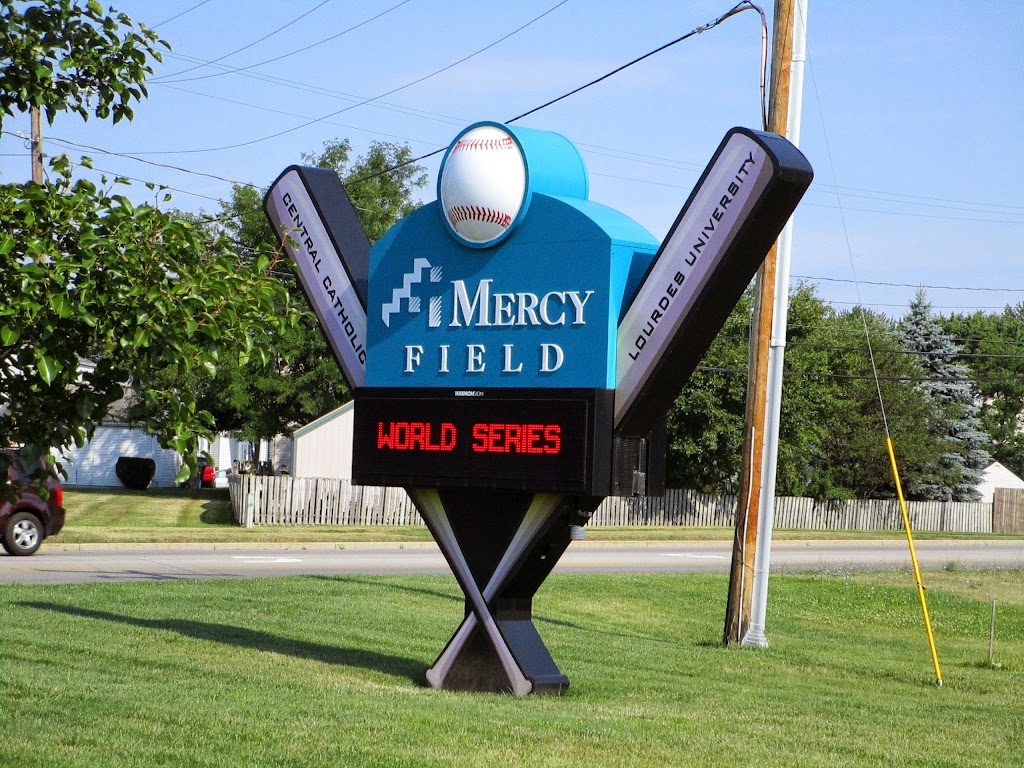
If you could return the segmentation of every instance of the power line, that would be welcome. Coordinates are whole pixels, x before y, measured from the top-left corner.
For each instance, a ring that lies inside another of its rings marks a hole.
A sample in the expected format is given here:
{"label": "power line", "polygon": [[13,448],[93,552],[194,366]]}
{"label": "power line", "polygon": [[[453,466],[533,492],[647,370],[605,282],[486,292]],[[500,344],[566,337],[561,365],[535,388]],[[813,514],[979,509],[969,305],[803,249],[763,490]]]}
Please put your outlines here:
{"label": "power line", "polygon": [[[786,329],[821,330],[836,333],[862,335],[864,330],[859,327],[846,327],[835,325],[826,326],[810,324],[789,323]],[[1024,341],[1014,341],[1003,339],[986,339],[963,337],[955,337],[950,340],[961,346],[972,343],[983,344],[991,343],[1009,346],[1015,346],[1024,347]]]}
{"label": "power line", "polygon": [[[855,307],[875,307],[898,308],[906,308],[906,304],[893,303],[854,301],[847,301],[828,299],[821,299],[822,302],[829,305],[837,305]],[[972,305],[931,305],[936,309],[985,310],[1001,310],[1006,308],[1006,305],[997,306],[993,305],[984,306]]]}
{"label": "power line", "polygon": [[[253,104],[212,94],[189,90],[171,85],[160,84],[164,87],[192,95],[196,95],[222,102],[251,108],[272,113],[305,120],[312,119],[308,116],[266,106]],[[368,133],[377,137],[384,137],[414,143],[432,145],[436,146],[436,142],[419,139],[362,128],[357,126],[329,121],[322,121],[327,124],[350,130]]]}
{"label": "power line", "polygon": [[[237,185],[256,188],[258,186],[249,182],[232,179],[217,175],[193,170],[170,164],[144,159],[130,154],[113,151],[72,141],[54,136],[48,136],[46,141],[60,144],[64,146],[98,152],[107,155],[125,158],[149,165],[178,171],[188,174],[205,177]],[[15,135],[7,131],[3,131],[4,134]]]}
{"label": "power line", "polygon": [[[624,64],[617,68],[575,89],[559,96],[525,112],[506,122],[515,122],[561,101],[605,80],[646,59],[692,37],[714,28],[732,16],[747,10],[755,10],[761,15],[762,23],[766,24],[763,11],[748,0],[744,0],[725,13],[708,23],[700,26],[681,36]],[[763,124],[767,124],[764,92],[765,82],[762,76],[761,86],[762,98],[761,97]]]}
{"label": "power line", "polygon": [[[323,0],[319,4],[269,33],[237,49],[212,60],[208,64],[213,64],[235,55],[256,45],[266,40],[291,26],[334,0]],[[201,68],[207,64],[204,64],[164,76],[165,77],[174,77],[181,74]]]}
{"label": "power line", "polygon": [[[906,200],[890,199],[897,193],[883,193],[890,197],[880,197],[876,195],[863,194],[847,191],[840,192],[838,187],[833,187],[832,191],[816,188],[813,184],[810,191],[818,194],[834,196],[840,194],[847,198],[867,199],[900,205],[911,205],[916,206],[994,215],[1020,215],[1024,208],[1015,211],[1013,206],[998,206],[1012,210],[985,210],[996,206],[992,204],[961,201],[942,201],[946,202],[962,202],[962,205],[951,205],[940,202],[918,202],[911,199]],[[834,186],[821,184],[821,186]]]}
{"label": "power line", "polygon": [[[860,285],[868,285],[889,287],[922,288],[933,290],[950,290],[961,291],[994,292],[1024,293],[1024,289],[983,287],[965,287],[924,284],[899,283],[859,280]],[[808,280],[828,282],[851,283],[856,282],[851,279],[819,276],[797,275],[792,275],[793,278]]]}
{"label": "power line", "polygon": [[[953,359],[997,359],[1024,360],[1024,355],[1011,355],[980,353],[970,353],[960,352],[942,353],[903,349],[874,349],[875,354],[893,354],[913,356],[938,356]],[[867,352],[867,346],[837,345],[823,344],[795,341],[787,341],[786,348],[802,348],[841,351]],[[722,335],[717,338],[728,341],[749,342],[749,338],[741,336]]]}
{"label": "power line", "polygon": [[162,183],[126,175],[122,173],[104,169],[93,166],[89,169],[97,172],[114,176],[116,178],[121,178],[149,185],[153,185],[157,191],[161,191],[166,190],[201,198],[215,202],[220,203],[221,199],[207,195],[175,187]]}
{"label": "power line", "polygon": [[682,170],[694,173],[700,173],[704,167],[696,163],[641,154],[625,150],[592,145],[576,141],[573,143],[588,154],[619,159],[667,168],[674,170]]}
{"label": "power line", "polygon": [[[928,196],[916,195],[905,193],[854,187],[839,186],[819,181],[815,181],[809,191],[821,194],[830,194],[826,189],[842,192],[847,196],[910,205],[924,205],[952,210],[971,212],[1011,215],[1017,210],[1024,210],[1024,206],[1020,206]],[[285,84],[292,88],[332,98],[358,102],[365,98],[351,94],[275,77],[261,73],[253,73],[246,70],[278,59],[271,59],[248,67],[233,69],[225,68],[221,74],[240,74],[267,82]],[[631,156],[646,164],[674,168],[681,166],[697,171],[703,170],[703,166],[675,159],[592,145],[577,141],[576,145],[596,155],[618,157],[629,160]],[[439,121],[447,124],[460,125],[466,123],[468,119],[384,102],[377,102],[368,106]],[[207,64],[215,66],[211,62],[193,57],[170,52],[169,56],[195,62],[201,65]],[[311,119],[259,105],[246,104],[253,108],[275,113]],[[659,184],[636,178],[595,173],[591,175],[603,175],[624,180]],[[938,203],[953,203],[975,207],[963,208],[956,205],[934,205],[927,203],[915,203],[914,200],[926,200]],[[211,94],[184,89],[175,89],[187,93],[214,98]],[[154,79],[151,84],[172,87],[167,80]],[[980,208],[1003,208],[1007,211],[994,211],[976,210]],[[880,198],[852,193],[865,192],[886,197]],[[139,151],[135,154],[164,154],[164,152]],[[315,43],[304,49],[292,53],[297,53],[319,44]],[[664,184],[675,189],[676,185]],[[333,38],[326,38],[323,42]],[[285,54],[282,58],[291,54]]]}
{"label": "power line", "polygon": [[149,27],[153,29],[171,22],[189,13],[210,2],[210,0],[202,0],[202,1],[190,7],[171,17]]}
{"label": "power line", "polygon": [[[612,74],[620,72],[627,67],[644,59],[655,53],[696,34],[698,34],[702,31],[712,28],[722,21],[730,15],[737,13],[740,6],[749,5],[749,3],[741,3],[719,18],[707,24],[697,28],[693,31],[682,37],[643,56],[639,57],[628,64],[617,68],[611,72],[593,81],[547,103],[549,105],[557,102],[569,95],[577,93],[587,87],[608,78]],[[246,186],[256,187],[257,185],[247,182],[237,180],[229,179],[211,174],[204,173],[168,164],[157,163],[139,158],[133,154],[127,153],[120,153],[80,144],[66,140],[61,140],[68,145],[79,147],[136,160],[140,162],[145,162],[154,165],[180,171],[186,173],[204,176],[234,184],[238,184]],[[642,162],[652,162],[658,165],[658,161],[682,164],[682,161],[677,161],[666,158],[659,158],[655,156],[645,156],[638,153],[626,152],[623,153],[642,158],[650,158],[650,160],[639,160]],[[606,176],[619,179],[636,181],[646,183],[652,183],[675,188],[686,189],[685,187],[640,179],[630,179],[629,177],[615,176],[608,174],[594,173],[594,175],[602,176]],[[224,101],[245,105],[245,103],[223,98],[209,94],[204,94],[192,91],[185,91],[185,89],[175,89]],[[444,150],[444,147],[408,161],[410,163],[414,163],[440,153]],[[375,176],[394,171],[399,167],[387,169],[371,176],[351,181],[352,184],[359,183]],[[868,209],[862,209],[869,212],[886,213],[892,213],[900,215],[921,215],[917,214],[896,212],[876,211],[872,211]],[[585,144],[579,145],[587,148],[591,151],[605,149],[613,152],[620,151],[609,148],[597,147],[591,149]],[[246,105],[257,108],[268,109],[268,111],[281,112],[284,114],[290,114],[282,111],[269,109],[265,107],[258,107],[255,105]],[[541,106],[523,114],[531,114],[547,105],[541,105]],[[957,220],[974,220],[961,217],[947,217]],[[323,118],[311,120],[306,125],[323,120]],[[209,151],[213,150],[189,150],[194,152]],[[559,6],[557,5],[545,13],[549,13]],[[998,220],[984,219],[978,221],[1000,221]],[[352,126],[341,126],[344,127],[361,130]],[[332,114],[337,114],[347,110],[341,110]],[[519,118],[513,118],[507,122],[511,122]],[[359,104],[357,104],[345,109],[350,109]],[[371,100],[365,100],[361,103],[366,103]],[[304,126],[297,126],[294,130]],[[147,154],[145,152],[134,154]],[[885,194],[897,194],[895,193],[882,193]],[[599,150],[596,154],[602,154]],[[164,154],[155,152],[152,154]],[[168,85],[167,87],[173,88],[173,86]],[[402,109],[399,104],[397,108]],[[810,205],[816,205],[812,203],[807,203]],[[516,32],[512,32],[507,37]],[[825,206],[829,208],[835,206]],[[874,305],[878,307],[884,305]],[[863,210],[861,209],[851,209],[854,210]]]}
{"label": "power line", "polygon": [[[574,141],[575,145],[589,154],[681,170],[699,172],[704,167],[691,162],[648,155],[627,150],[588,144],[580,141]],[[308,116],[259,104],[255,104],[214,94],[182,88],[162,82],[157,85],[183,93],[267,112],[305,120],[312,119]],[[427,144],[437,146],[435,141],[415,138],[368,129],[353,125],[328,121],[322,122],[342,128],[412,143]],[[449,118],[453,124],[464,125],[468,118]],[[627,178],[620,177],[589,171],[590,175],[606,176],[612,178]],[[448,116],[436,115],[447,121]],[[134,154],[150,154],[146,152],[138,152]],[[678,189],[690,189],[680,185]],[[382,104],[374,104],[375,108]]]}
{"label": "power line", "polygon": [[846,211],[863,212],[887,215],[908,216],[912,217],[954,221],[962,221],[980,223],[1024,224],[1024,219],[999,219],[950,216],[910,212],[890,211],[876,209],[856,208],[847,206],[831,205],[807,202],[803,204],[813,207],[830,208],[841,208]]}
{"label": "power line", "polygon": [[[288,80],[264,73],[248,72],[240,72],[243,76],[271,84],[287,86],[290,90],[296,90],[338,100],[353,102],[364,101],[364,97],[292,80]],[[440,123],[460,126],[465,124],[466,120],[408,106],[377,100],[370,107],[435,121]],[[202,64],[204,60],[193,57],[169,53],[168,56]],[[141,151],[136,154],[163,154],[163,151]],[[153,82],[157,87],[164,84],[160,82]],[[224,66],[225,72],[230,69]],[[187,89],[179,89],[189,93]]]}
{"label": "power line", "polygon": [[[988,218],[979,218],[959,216],[946,216],[908,211],[895,211],[841,206],[842,210],[901,216],[982,223],[1024,224],[1024,219]],[[590,175],[599,176],[675,189],[689,189],[689,187],[650,179],[645,179],[590,171]],[[803,200],[801,205],[820,208],[836,209],[840,206],[824,203],[817,203]],[[951,210],[970,210],[946,206],[933,206],[947,208]],[[993,211],[991,215],[1011,215]],[[987,213],[982,211],[978,213]]]}
{"label": "power line", "polygon": [[923,196],[906,193],[889,192],[887,191],[852,187],[840,186],[823,182],[815,182],[813,186],[818,186],[827,187],[836,190],[851,190],[857,192],[866,192],[870,193],[949,203],[956,203],[968,205],[987,207],[1006,208],[1014,210],[1024,210],[1024,206],[962,200],[958,199],[943,198],[931,196]]}
{"label": "power line", "polygon": [[[578,142],[577,145],[593,154],[608,156],[607,152],[618,153],[625,159],[642,162],[654,165],[664,165],[668,167],[674,167],[691,165],[695,170],[699,170],[699,166],[674,159],[636,153],[604,147],[597,147]],[[892,197],[896,196],[917,199],[947,202],[959,202],[967,205],[978,206],[1001,207],[1009,209],[1019,208],[1024,209],[1024,207],[956,200],[949,200],[942,198],[930,197],[883,191],[849,187],[841,187],[820,183],[814,184],[815,188],[820,185],[838,190],[853,190],[869,192],[885,195]],[[916,216],[928,218],[943,218],[949,220],[957,220],[990,223],[1024,223],[1016,220],[998,219],[978,219],[967,217],[932,217],[927,214],[899,211],[887,211],[875,209],[866,209],[854,208],[850,210],[873,213],[893,215]],[[370,105],[379,108],[389,108],[394,110],[454,123],[464,119],[432,113],[421,110],[410,110],[401,105],[374,104]],[[226,99],[212,95],[184,89],[175,89],[184,92],[248,106],[258,109],[262,109],[274,113],[298,117],[308,121],[307,125],[316,119],[298,115],[258,105],[247,104],[242,102]],[[601,173],[591,171],[592,175],[642,183],[653,184],[670,188],[683,189],[688,189],[688,187],[632,177]],[[357,101],[353,108],[361,103],[366,104],[368,100],[359,97],[310,86],[309,91],[324,95],[329,95],[335,98],[351,99]],[[896,204],[926,205],[954,210],[972,211],[976,209],[961,208],[954,206],[933,205],[924,203],[914,203],[901,200],[891,200]],[[286,82],[278,78],[274,78],[267,76],[253,75],[261,79],[265,79],[269,82]],[[436,151],[415,159],[410,162],[418,162],[440,152]],[[837,207],[830,205],[813,203],[805,200],[806,205],[818,207]],[[164,152],[137,151],[133,154],[167,154]],[[345,127],[355,130],[366,130],[351,126],[341,125]],[[704,25],[703,29],[709,29],[715,22]],[[288,80],[290,86],[294,87],[301,85]],[[812,187],[812,191],[825,194],[823,190],[816,189]],[[156,79],[153,84],[161,85],[166,84]],[[591,82],[596,82],[605,79],[608,75]],[[864,197],[859,195],[846,194],[851,197]],[[205,62],[198,60],[203,64],[212,64],[212,62]],[[626,155],[631,155],[639,160],[634,160]],[[569,94],[577,92],[583,88],[579,88]],[[992,213],[997,215],[1001,212],[992,211]],[[564,97],[560,97],[552,102],[559,100]],[[621,67],[614,71],[621,71]],[[170,84],[166,87],[174,88]],[[983,213],[986,211],[977,211]]]}
{"label": "power line", "polygon": [[[846,380],[912,382],[918,383],[931,382],[954,383],[966,383],[1008,381],[1024,381],[1024,376],[1015,375],[988,377],[930,377],[841,374],[811,371],[784,371],[784,375],[788,377],[807,377]],[[747,369],[699,366],[694,370],[713,373],[741,374],[745,376],[749,373]]]}
{"label": "power line", "polygon": [[474,52],[428,74],[370,98],[290,128],[247,141],[224,146],[199,149],[166,151],[162,154],[194,154],[229,150],[249,146],[282,136],[323,121],[327,119],[414,86],[453,68],[503,42],[535,23],[568,2],[568,0],[561,0],[553,6],[524,24]]}
{"label": "power line", "polygon": [[[575,142],[577,146],[586,151],[587,154],[609,157],[696,173],[702,170],[702,166],[689,162],[606,147]],[[313,118],[282,110],[183,88],[179,88],[164,82],[155,83],[181,92],[282,115],[308,120]],[[650,184],[674,189],[689,190],[689,186],[679,185],[647,179],[599,172],[591,170],[589,175],[639,183]],[[412,142],[430,144],[435,142],[378,132],[356,126],[328,121],[322,121],[339,127]],[[965,217],[948,217],[953,220],[975,221],[1005,223],[1019,223],[1015,221],[1002,219],[976,219]],[[886,213],[907,216],[924,215],[903,211],[881,211],[874,209],[848,209],[866,212]],[[860,281],[868,285],[890,285],[896,287],[918,287],[898,284],[867,281]],[[973,211],[974,209],[940,205],[929,206],[951,210]],[[949,201],[963,203],[976,206],[995,205],[968,201]],[[1006,291],[1018,289],[1004,289],[966,288],[962,290],[979,290]],[[836,206],[825,204],[817,204],[805,201],[809,206],[835,208]],[[897,204],[926,205],[899,200],[888,200]],[[916,197],[892,192],[879,192],[891,196]],[[813,186],[810,191],[822,194],[830,194]],[[142,151],[134,154],[165,154],[162,152],[148,152]],[[830,280],[842,282],[842,280],[824,277],[811,279]],[[400,105],[387,105],[398,111],[402,109]],[[943,288],[943,286],[922,285],[921,287]],[[842,190],[851,188],[823,185]],[[864,197],[846,193],[845,197]],[[384,108],[384,105],[374,104],[375,107]],[[449,117],[437,115],[447,121]],[[421,159],[425,159],[432,155],[424,155]],[[867,198],[886,201],[882,198]],[[457,118],[450,118],[451,122],[455,122]],[[925,198],[936,200],[943,198]],[[1003,206],[1011,209],[1015,206]]]}
{"label": "power line", "polygon": [[[648,53],[590,82],[505,122],[512,123],[560,101],[565,98],[592,86],[656,53],[703,32],[716,26],[728,18],[744,10],[752,9],[761,14],[763,26],[765,24],[764,15],[760,9],[748,0],[744,0],[722,15],[704,25],[700,26],[683,36]],[[445,149],[440,149],[411,159],[404,163],[349,182],[351,186],[395,171],[409,164],[416,163],[441,153]],[[766,65],[765,50],[765,32],[762,36],[762,57],[761,61],[762,79],[762,110],[764,110],[764,73]]]}
{"label": "power line", "polygon": [[[847,192],[847,197],[863,197],[867,199],[879,199],[885,202],[913,205],[928,205],[924,203],[915,203],[910,200],[924,200],[945,203],[953,203],[978,207],[1007,209],[1004,215],[1012,215],[1013,211],[1024,210],[1024,206],[999,203],[993,203],[919,195],[866,188],[839,186],[821,181],[815,181],[810,191],[822,194],[828,194],[818,187]],[[288,54],[245,67],[232,69],[225,67],[223,74],[236,73],[268,82],[286,83],[292,88],[334,98],[356,101],[365,101],[364,97],[357,96],[339,91],[332,91],[328,89],[274,77],[260,73],[252,73],[245,70],[286,57],[313,47],[350,31],[354,27]],[[668,158],[631,152],[624,150],[589,145],[576,141],[577,146],[592,150],[593,154],[602,155],[601,150],[620,154],[626,160],[625,154],[640,158],[639,162],[654,165],[665,165],[665,167],[689,166],[698,171],[704,166]],[[403,106],[397,104],[375,103],[368,105],[376,108],[387,109],[456,125],[463,125],[467,119]],[[200,59],[196,57],[170,52],[168,56],[194,62],[200,66],[219,66],[212,61]],[[623,180],[647,183],[659,183],[640,179],[592,172],[592,175],[602,175]],[[273,113],[289,115],[293,114],[256,105],[248,104],[251,108],[262,109]],[[942,205],[928,207],[938,207],[953,210],[972,211],[976,209]],[[849,192],[862,192],[887,196],[885,199],[852,194]],[[851,209],[874,213],[902,214],[901,212],[881,211],[873,209]],[[214,98],[212,95],[184,89],[177,89],[183,92]],[[162,151],[134,151],[135,155],[148,154],[166,154]],[[166,85],[165,81],[160,78],[155,78],[149,82],[155,85]],[[400,6],[393,6],[378,15],[388,13]],[[976,212],[999,214],[1005,212],[997,211],[978,211]],[[908,200],[888,200],[889,197],[908,198]],[[672,188],[684,188],[674,185],[664,184]],[[206,0],[193,8],[203,5],[210,0]],[[358,130],[366,130],[348,126],[343,126]],[[962,220],[973,221],[964,217]],[[1011,220],[1006,223],[1017,223]],[[369,22],[378,17],[372,17]],[[706,30],[711,25],[705,25]],[[815,204],[804,201],[809,205]],[[978,221],[991,221],[987,219]],[[241,104],[245,102],[233,102]]]}
{"label": "power line", "polygon": [[[237,74],[305,52],[338,38],[372,22],[411,2],[411,0],[403,0],[397,4],[365,20],[342,31],[315,42],[281,55],[242,67],[195,77],[172,80],[164,79],[170,78],[192,70],[188,69],[159,78],[152,82],[161,84],[189,82],[218,77],[229,74]],[[216,63],[225,57],[206,62],[191,69],[197,69]]]}

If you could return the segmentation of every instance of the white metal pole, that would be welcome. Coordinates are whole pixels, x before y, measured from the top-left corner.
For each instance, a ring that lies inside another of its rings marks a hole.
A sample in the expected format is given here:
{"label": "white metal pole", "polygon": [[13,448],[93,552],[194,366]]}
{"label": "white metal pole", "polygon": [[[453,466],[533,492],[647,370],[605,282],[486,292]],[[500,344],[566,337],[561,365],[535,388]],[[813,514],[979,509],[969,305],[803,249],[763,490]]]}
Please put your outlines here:
{"label": "white metal pole", "polygon": [[[740,643],[744,646],[768,647],[765,626],[779,436],[784,356],[788,315],[788,300],[793,224],[791,217],[778,238],[775,294],[768,362],[761,492],[760,490],[756,551],[752,592],[751,619],[748,631]],[[806,28],[808,0],[795,0],[793,19],[794,30],[786,136],[794,145],[799,145],[804,69],[806,58]]]}

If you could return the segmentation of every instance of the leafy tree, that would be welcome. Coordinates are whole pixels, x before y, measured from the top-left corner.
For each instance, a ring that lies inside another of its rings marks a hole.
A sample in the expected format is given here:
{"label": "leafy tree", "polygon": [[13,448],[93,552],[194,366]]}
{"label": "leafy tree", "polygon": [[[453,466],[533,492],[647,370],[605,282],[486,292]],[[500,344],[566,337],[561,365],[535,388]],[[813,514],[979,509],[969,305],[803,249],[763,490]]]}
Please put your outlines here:
{"label": "leafy tree", "polygon": [[985,448],[991,441],[982,428],[978,415],[979,410],[967,366],[956,361],[960,349],[934,316],[923,290],[919,289],[899,327],[906,348],[920,355],[920,364],[930,378],[919,386],[944,414],[943,431],[950,441],[941,459],[941,466],[948,470],[946,482],[926,485],[921,489],[930,498],[939,500],[976,501],[980,497],[977,488],[983,469],[990,457]]}
{"label": "leafy tree", "polygon": [[[839,314],[818,298],[811,286],[799,285],[791,290],[776,482],[777,494],[833,499],[893,497],[895,491],[885,444],[885,431],[877,392],[881,390],[900,459],[902,481],[913,499],[921,483],[934,482],[943,443],[936,406],[914,385],[923,374],[912,355],[887,353],[875,355],[880,378],[877,389],[863,336],[863,324],[868,324],[874,349],[902,352],[892,321],[869,312],[862,320],[859,309]],[[737,306],[697,371],[680,394],[669,414],[669,484],[712,492],[736,493],[740,470],[746,393],[749,325],[753,301],[748,292]]]}
{"label": "leafy tree", "polygon": [[[833,336],[825,369],[835,390],[829,411],[821,424],[824,438],[812,460],[814,469],[808,488],[809,495],[824,499],[891,498],[896,494],[885,442],[887,428],[893,440],[898,459],[902,484],[908,498],[922,498],[920,487],[937,482],[938,466],[944,443],[940,428],[940,412],[916,385],[923,373],[914,356],[908,355],[900,348],[899,337],[892,321],[885,316],[856,307],[849,311],[836,313],[829,323]],[[871,356],[864,336],[865,326],[870,338]],[[884,418],[880,398],[885,408]]]}
{"label": "leafy tree", "polygon": [[787,347],[785,353],[785,376],[782,393],[776,491],[778,495],[804,496],[810,493],[819,464],[823,456],[822,445],[829,437],[829,420],[843,402],[843,395],[838,381],[821,374],[829,372],[829,346],[836,344],[835,331],[830,327],[836,322],[833,310],[816,295],[813,285],[799,284],[791,290],[787,328]]}
{"label": "leafy tree", "polygon": [[739,475],[743,440],[746,382],[745,373],[748,360],[747,339],[753,302],[752,293],[748,290],[741,298],[695,372],[677,397],[668,414],[667,483],[670,487],[683,487],[711,493],[735,493]]}
{"label": "leafy tree", "polygon": [[147,95],[144,80],[152,71],[148,59],[161,60],[160,48],[171,48],[152,31],[134,24],[126,14],[105,13],[100,1],[89,0],[84,6],[70,0],[42,0],[32,3],[0,0],[0,107],[6,116],[25,111],[34,106],[42,108],[51,124],[57,113],[70,110],[86,119],[92,114],[104,119],[112,115],[114,123],[124,118],[133,119],[131,103]]}
{"label": "leafy tree", "polygon": [[370,242],[375,242],[398,220],[416,208],[417,204],[413,199],[414,192],[426,184],[428,178],[423,167],[412,162],[412,151],[408,146],[384,142],[373,142],[367,154],[350,162],[351,148],[349,140],[326,142],[320,154],[302,154],[303,162],[312,166],[336,171],[346,186],[346,191],[359,216]]}
{"label": "leafy tree", "polygon": [[[749,358],[749,334],[754,295],[748,290],[736,306],[696,372],[680,393],[669,413],[668,481],[670,485],[694,488],[708,492],[736,493],[740,474],[746,402],[747,369]],[[785,354],[787,375],[783,391],[776,489],[781,495],[804,495],[814,468],[810,462],[819,451],[825,416],[834,409],[835,389],[827,380],[803,373],[824,370],[825,354],[813,344],[831,310],[817,297],[811,287],[799,284],[791,291],[788,342],[805,345],[790,347]]]}
{"label": "leafy tree", "polygon": [[[199,368],[210,370],[229,355],[262,355],[273,329],[285,327],[288,298],[278,281],[266,278],[267,255],[252,263],[240,263],[228,238],[209,239],[200,231],[150,205],[135,206],[125,197],[72,178],[68,159],[60,157],[51,164],[56,183],[0,186],[0,255],[0,340],[2,344],[0,397],[6,406],[0,418],[0,427],[11,443],[24,444],[30,459],[90,438],[111,404],[122,397],[128,380],[141,398],[132,411],[162,443],[187,457],[183,478],[194,465],[198,438],[212,426],[209,416],[197,410],[192,392],[157,386],[152,372],[170,366],[184,375]],[[86,355],[97,364],[92,370],[79,370],[79,357]]]}
{"label": "leafy tree", "polygon": [[[269,365],[220,365],[214,377],[199,371],[187,381],[177,384],[196,392],[202,407],[214,414],[219,429],[235,432],[254,442],[288,431],[346,402],[351,396],[313,313],[304,312],[300,321],[274,337]],[[337,171],[372,243],[396,221],[416,207],[413,192],[427,182],[422,168],[412,163],[409,147],[373,142],[367,154],[352,160],[348,140],[327,142],[320,153],[301,155],[305,164]],[[230,199],[221,203],[225,230],[244,254],[276,246],[276,237],[261,207],[265,191],[250,187],[235,186]],[[277,264],[280,274],[294,277],[290,263]],[[301,290],[296,279],[292,279],[293,293]]]}
{"label": "leafy tree", "polygon": [[[164,446],[181,452],[185,460],[180,480],[195,469],[199,436],[210,431],[211,417],[198,409],[191,391],[159,386],[153,379],[154,370],[171,367],[184,376],[199,368],[210,370],[229,356],[262,356],[271,336],[287,327],[292,312],[286,292],[265,274],[273,254],[241,263],[227,237],[215,237],[152,204],[134,205],[115,184],[98,188],[90,181],[74,179],[70,162],[64,156],[53,159],[47,183],[0,185],[0,429],[9,443],[23,446],[28,463],[90,437],[112,403],[122,397],[128,380],[142,396],[132,412]],[[77,88],[91,86],[98,91],[94,115],[132,118],[128,102],[141,96],[149,59],[158,57],[153,33],[135,29],[126,15],[105,16],[95,1],[84,7],[66,0],[46,0],[19,11],[26,4],[3,1],[0,17],[0,101],[6,113],[39,104],[51,115],[64,108],[81,113],[89,104],[76,98]],[[88,356],[96,366],[79,367],[79,356]],[[0,454],[0,471],[6,471],[7,455]]]}
{"label": "leafy tree", "polygon": [[978,311],[970,315],[954,314],[938,319],[943,328],[961,348],[961,353],[970,356],[957,358],[961,362],[969,362],[981,403],[979,416],[983,430],[993,439],[989,450],[993,457],[1018,474],[1024,474],[1024,305],[1019,304],[997,313],[985,313]]}

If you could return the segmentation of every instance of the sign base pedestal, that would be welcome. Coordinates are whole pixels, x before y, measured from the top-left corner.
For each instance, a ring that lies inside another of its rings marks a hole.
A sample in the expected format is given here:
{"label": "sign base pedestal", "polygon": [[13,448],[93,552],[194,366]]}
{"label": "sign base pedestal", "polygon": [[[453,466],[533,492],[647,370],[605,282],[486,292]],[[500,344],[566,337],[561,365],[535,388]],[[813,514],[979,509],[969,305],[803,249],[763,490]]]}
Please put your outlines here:
{"label": "sign base pedestal", "polygon": [[563,693],[570,681],[558,668],[532,622],[532,598],[570,543],[570,526],[586,522],[578,511],[578,500],[575,496],[473,490],[408,488],[408,492],[446,558],[466,597],[466,614],[461,625],[425,676],[432,688],[448,690],[511,693],[515,695]]}

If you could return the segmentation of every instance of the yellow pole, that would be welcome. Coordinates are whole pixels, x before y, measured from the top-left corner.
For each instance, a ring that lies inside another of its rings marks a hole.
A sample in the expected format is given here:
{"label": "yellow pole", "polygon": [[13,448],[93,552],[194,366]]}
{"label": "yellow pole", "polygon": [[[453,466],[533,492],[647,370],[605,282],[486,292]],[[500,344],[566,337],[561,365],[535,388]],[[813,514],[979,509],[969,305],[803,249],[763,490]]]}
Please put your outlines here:
{"label": "yellow pole", "polygon": [[909,547],[916,583],[929,643],[936,679],[936,685],[942,687],[942,676],[924,590],[912,535],[909,517],[899,477],[893,445],[891,438],[887,437],[887,448],[903,520],[905,533]]}

